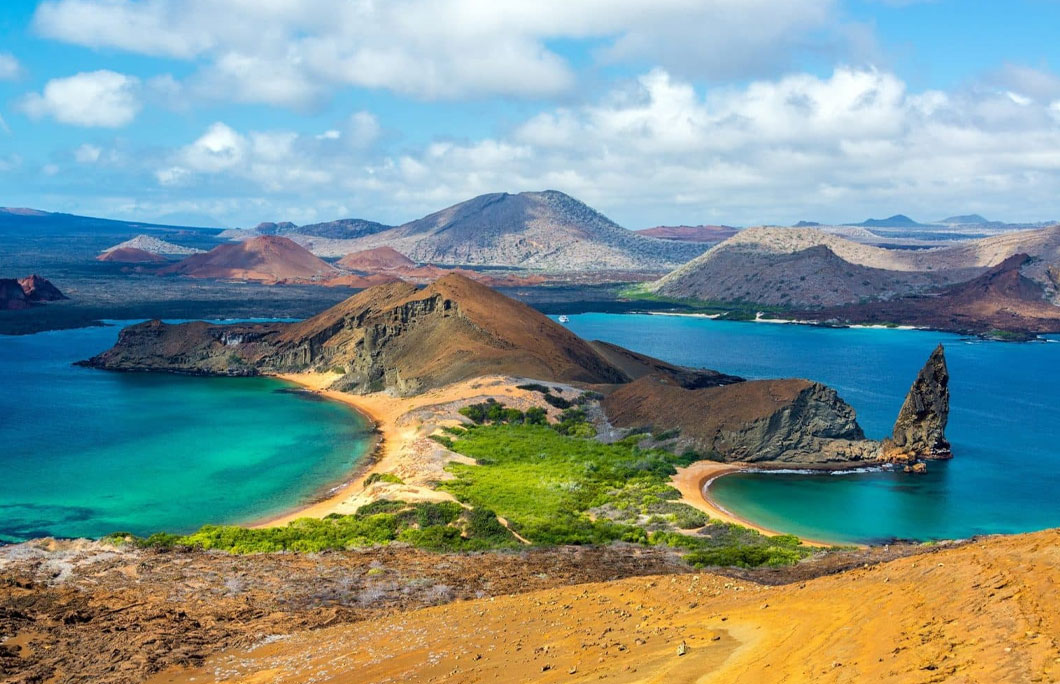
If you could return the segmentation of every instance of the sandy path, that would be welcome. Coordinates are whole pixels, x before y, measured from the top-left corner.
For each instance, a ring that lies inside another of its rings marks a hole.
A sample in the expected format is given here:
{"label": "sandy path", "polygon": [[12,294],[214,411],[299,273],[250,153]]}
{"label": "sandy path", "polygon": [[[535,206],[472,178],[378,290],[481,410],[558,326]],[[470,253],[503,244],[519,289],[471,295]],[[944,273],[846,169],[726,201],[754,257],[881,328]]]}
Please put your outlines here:
{"label": "sandy path", "polygon": [[246,650],[234,650],[212,658],[200,670],[163,673],[156,682],[256,682],[495,681],[738,682],[1060,682],[1060,530],[1032,534],[994,538],[786,586],[770,587],[708,574],[646,577],[560,588],[521,595],[454,603],[301,634]]}

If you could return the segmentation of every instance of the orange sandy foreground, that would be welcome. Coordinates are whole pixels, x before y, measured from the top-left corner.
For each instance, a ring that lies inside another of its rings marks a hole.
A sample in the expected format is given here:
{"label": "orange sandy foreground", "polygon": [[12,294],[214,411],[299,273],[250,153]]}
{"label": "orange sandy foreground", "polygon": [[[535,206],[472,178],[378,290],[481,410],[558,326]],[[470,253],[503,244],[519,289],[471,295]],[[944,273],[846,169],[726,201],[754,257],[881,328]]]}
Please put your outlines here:
{"label": "orange sandy foreground", "polygon": [[1060,530],[990,538],[794,585],[770,587],[708,574],[635,578],[434,607],[353,624],[275,638],[248,650],[226,652],[210,658],[201,670],[162,672],[156,682],[395,682],[400,681],[519,682],[523,681],[704,682],[1053,682],[1060,680]]}

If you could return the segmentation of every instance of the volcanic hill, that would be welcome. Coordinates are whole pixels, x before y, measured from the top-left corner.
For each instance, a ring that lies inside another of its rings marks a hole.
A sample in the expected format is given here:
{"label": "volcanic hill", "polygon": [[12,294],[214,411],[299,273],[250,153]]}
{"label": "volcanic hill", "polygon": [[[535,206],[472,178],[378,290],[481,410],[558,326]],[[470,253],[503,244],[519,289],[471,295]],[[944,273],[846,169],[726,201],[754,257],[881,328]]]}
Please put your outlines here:
{"label": "volcanic hill", "polygon": [[891,300],[929,292],[974,279],[1018,253],[1033,257],[1021,266],[1024,275],[1047,288],[1046,295],[1056,297],[1056,288],[1048,273],[1049,266],[1060,262],[1060,225],[1048,228],[1015,232],[974,240],[950,247],[914,250],[889,249],[856,242],[823,230],[808,228],[748,228],[646,287],[648,291],[668,297],[695,299],[706,301],[753,303],[791,308],[833,307],[873,300]]}
{"label": "volcanic hill", "polygon": [[[105,250],[101,255],[102,257],[118,250],[138,250],[157,255],[170,256],[181,256],[202,253],[203,250],[184,246],[165,241],[150,235],[141,234]],[[115,259],[106,259],[100,258],[100,260],[117,260]]]}
{"label": "volcanic hill", "polygon": [[946,287],[931,293],[904,297],[890,301],[865,302],[815,311],[793,312],[795,316],[821,321],[878,324],[899,324],[980,334],[997,330],[1030,335],[1060,331],[1060,308],[1049,302],[1047,290],[1039,283],[1025,276],[1022,271],[1032,260],[1027,254],[1018,254],[1010,257],[975,279]]}
{"label": "volcanic hill", "polygon": [[656,238],[679,241],[703,243],[718,243],[734,236],[740,229],[721,225],[699,225],[695,226],[681,225],[679,226],[660,226],[634,231],[640,235]]}
{"label": "volcanic hill", "polygon": [[416,267],[416,263],[393,248],[385,246],[375,248],[347,254],[336,262],[336,265],[348,270],[364,272],[374,272]]}
{"label": "volcanic hill", "polygon": [[192,255],[177,263],[160,270],[159,274],[175,274],[198,278],[275,282],[287,279],[312,278],[337,274],[336,269],[288,238],[276,236],[261,236],[240,242],[220,245],[206,253]]}
{"label": "volcanic hill", "polygon": [[451,265],[491,265],[566,271],[633,269],[660,271],[675,267],[702,253],[704,245],[646,237],[621,227],[583,203],[561,192],[497,193],[479,196],[409,223],[379,231],[354,240],[334,240],[300,237],[294,238],[320,255],[335,256],[381,246],[390,246],[416,262]]}
{"label": "volcanic hill", "polygon": [[115,247],[104,252],[96,257],[97,260],[103,262],[126,263],[166,263],[167,259],[162,255],[137,248],[129,247]]}
{"label": "volcanic hill", "polygon": [[732,380],[717,372],[683,369],[625,350],[619,355],[607,344],[599,349],[528,306],[458,274],[448,274],[422,290],[402,281],[372,287],[313,317],[297,323],[215,325],[199,322],[174,325],[151,321],[124,329],[115,347],[89,361],[89,365],[118,370],[151,370],[238,375],[311,369],[344,371],[337,388],[360,393],[389,389],[404,395],[474,377],[500,374],[544,380],[606,385],[628,382],[644,372],[669,372],[687,382],[703,386]]}

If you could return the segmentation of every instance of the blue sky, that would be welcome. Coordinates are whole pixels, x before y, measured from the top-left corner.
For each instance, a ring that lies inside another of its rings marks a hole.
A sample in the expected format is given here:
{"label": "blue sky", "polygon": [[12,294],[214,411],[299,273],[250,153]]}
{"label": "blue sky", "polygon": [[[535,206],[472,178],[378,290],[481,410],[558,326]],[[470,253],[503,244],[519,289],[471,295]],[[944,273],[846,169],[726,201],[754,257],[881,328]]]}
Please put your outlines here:
{"label": "blue sky", "polygon": [[1014,222],[1060,219],[1060,50],[1053,34],[1060,23],[1060,2],[961,0],[616,0],[483,2],[479,0],[327,0],[239,2],[235,0],[52,0],[4,2],[0,15],[0,204],[123,218],[249,226],[261,220],[312,221],[351,216],[398,223],[483,192],[559,189],[581,198],[628,227],[683,223],[790,223],[798,220],[843,221],[903,212],[925,221],[971,211]]}

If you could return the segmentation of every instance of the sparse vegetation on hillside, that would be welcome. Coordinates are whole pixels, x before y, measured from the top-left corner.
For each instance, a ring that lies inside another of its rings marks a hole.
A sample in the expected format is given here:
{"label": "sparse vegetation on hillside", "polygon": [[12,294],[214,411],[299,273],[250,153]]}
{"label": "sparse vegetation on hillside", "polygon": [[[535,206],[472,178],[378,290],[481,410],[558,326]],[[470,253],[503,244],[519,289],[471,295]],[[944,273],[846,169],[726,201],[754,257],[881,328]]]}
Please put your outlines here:
{"label": "sparse vegetation on hillside", "polygon": [[[687,465],[699,457],[691,453],[681,456],[659,449],[643,450],[638,447],[639,435],[611,445],[580,437],[579,425],[589,426],[579,408],[565,412],[565,421],[550,427],[512,424],[480,425],[455,438],[453,450],[477,460],[477,465],[451,464],[447,469],[457,477],[439,485],[467,504],[492,510],[507,520],[512,529],[535,544],[597,544],[620,540],[642,544],[665,545],[688,551],[687,559],[694,565],[783,565],[795,562],[810,553],[795,537],[768,537],[742,527],[708,519],[703,513],[675,500],[681,495],[668,482],[676,467]],[[678,532],[701,527],[695,535]],[[567,435],[557,428],[566,423]]]}

